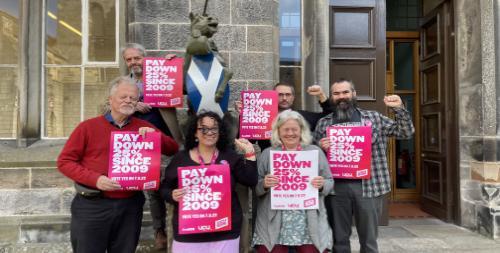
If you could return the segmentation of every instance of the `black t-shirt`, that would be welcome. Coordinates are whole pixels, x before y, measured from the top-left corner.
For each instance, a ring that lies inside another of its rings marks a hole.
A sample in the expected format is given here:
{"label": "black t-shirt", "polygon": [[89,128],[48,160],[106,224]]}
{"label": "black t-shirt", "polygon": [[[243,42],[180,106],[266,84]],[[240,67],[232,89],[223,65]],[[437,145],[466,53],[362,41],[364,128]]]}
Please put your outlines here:
{"label": "black t-shirt", "polygon": [[199,166],[199,164],[192,160],[187,149],[179,152],[175,155],[165,171],[165,177],[160,186],[161,193],[163,198],[174,205],[174,211],[172,221],[175,240],[181,242],[207,242],[234,239],[240,236],[242,220],[242,212],[239,200],[235,190],[236,182],[249,187],[254,187],[258,181],[258,175],[256,165],[256,161],[245,160],[243,156],[238,154],[232,150],[220,151],[215,164],[227,163],[230,167],[231,185],[231,209],[232,229],[228,231],[180,235],[178,228],[178,203],[172,199],[172,191],[178,188],[178,183],[177,168],[188,166]]}

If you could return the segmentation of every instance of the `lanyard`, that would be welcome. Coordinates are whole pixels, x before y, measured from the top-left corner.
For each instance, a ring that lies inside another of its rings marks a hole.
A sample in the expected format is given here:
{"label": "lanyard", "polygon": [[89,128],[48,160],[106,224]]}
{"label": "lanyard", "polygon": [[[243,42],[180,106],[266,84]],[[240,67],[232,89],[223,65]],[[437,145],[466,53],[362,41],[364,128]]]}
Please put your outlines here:
{"label": "lanyard", "polygon": [[[301,151],[302,149],[301,145],[299,143],[296,149],[296,151]],[[286,149],[285,145],[282,145],[282,149],[283,151],[287,151],[287,147]]]}
{"label": "lanyard", "polygon": [[[211,165],[214,165],[218,156],[218,150],[216,149],[212,156],[211,161]],[[204,159],[203,158],[200,153],[198,148],[196,148],[197,156],[198,154],[199,161],[201,165],[205,165]]]}

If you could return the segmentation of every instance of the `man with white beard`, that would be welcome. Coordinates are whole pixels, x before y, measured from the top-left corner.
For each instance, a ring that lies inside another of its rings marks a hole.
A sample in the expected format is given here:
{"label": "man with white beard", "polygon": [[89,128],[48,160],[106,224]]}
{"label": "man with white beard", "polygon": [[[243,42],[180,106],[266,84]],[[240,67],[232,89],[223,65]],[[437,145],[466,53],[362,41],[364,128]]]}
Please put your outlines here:
{"label": "man with white beard", "polygon": [[334,191],[324,200],[327,208],[329,221],[332,228],[334,241],[333,252],[340,253],[351,252],[350,241],[352,218],[353,214],[360,244],[360,252],[378,252],[377,240],[378,232],[378,220],[381,213],[383,196],[391,190],[389,171],[386,158],[387,142],[387,137],[395,137],[399,139],[410,139],[414,132],[410,113],[405,109],[401,99],[397,94],[384,97],[384,104],[395,112],[395,121],[375,111],[364,110],[358,107],[355,88],[352,81],[341,79],[331,84],[331,100],[335,108],[333,112],[319,120],[313,134],[314,142],[326,152],[329,150],[330,144],[326,131],[327,127],[334,125],[351,126],[372,126],[372,142],[371,175],[370,179],[345,179],[335,178]]}
{"label": "man with white beard", "polygon": [[[147,132],[160,131],[149,122],[133,117],[139,97],[139,91],[133,80],[128,77],[118,77],[112,81],[108,99],[110,110],[103,115],[83,121],[77,126],[68,139],[58,158],[57,165],[60,172],[74,181],[77,191],[71,206],[71,218],[70,235],[73,252],[109,252],[132,253],[136,251],[142,224],[143,207],[145,200],[142,191],[119,191],[123,188],[118,182],[108,177],[110,136],[114,132],[134,131],[144,136]],[[161,152],[165,155],[174,155],[178,150],[178,144],[171,138],[161,133]]]}

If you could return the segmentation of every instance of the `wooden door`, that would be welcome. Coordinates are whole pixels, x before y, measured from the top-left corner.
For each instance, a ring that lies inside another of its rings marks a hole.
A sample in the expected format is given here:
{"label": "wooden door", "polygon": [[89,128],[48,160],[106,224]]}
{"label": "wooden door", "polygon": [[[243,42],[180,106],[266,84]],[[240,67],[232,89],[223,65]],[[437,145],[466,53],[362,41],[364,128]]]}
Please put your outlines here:
{"label": "wooden door", "polygon": [[329,23],[330,31],[330,83],[332,83],[340,78],[350,79],[354,82],[356,89],[359,103],[362,108],[376,110],[382,112],[386,110],[383,101],[385,93],[385,52],[386,48],[385,35],[385,24],[386,20],[384,0],[330,0],[330,19]]}
{"label": "wooden door", "polygon": [[452,6],[450,1],[446,1],[424,17],[421,28],[421,48],[420,71],[421,80],[420,85],[421,96],[420,111],[420,119],[422,135],[421,141],[421,171],[422,186],[421,201],[423,210],[437,217],[447,221],[453,220],[453,210],[457,204],[454,192],[459,172],[457,165],[457,140],[455,95],[456,91],[454,81],[454,47]]}

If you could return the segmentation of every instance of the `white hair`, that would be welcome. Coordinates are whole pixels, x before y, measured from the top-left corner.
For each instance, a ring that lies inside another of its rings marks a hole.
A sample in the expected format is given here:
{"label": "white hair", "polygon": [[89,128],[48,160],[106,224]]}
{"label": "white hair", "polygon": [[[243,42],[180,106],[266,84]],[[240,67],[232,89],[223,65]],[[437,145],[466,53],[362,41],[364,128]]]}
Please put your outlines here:
{"label": "white hair", "polygon": [[115,93],[119,85],[130,85],[137,88],[137,87],[133,79],[132,79],[128,76],[119,76],[111,81],[109,85],[109,96],[113,96]]}
{"label": "white hair", "polygon": [[121,49],[121,53],[122,57],[127,49],[135,49],[139,51],[142,56],[145,56],[145,48],[141,44],[135,43],[128,43],[123,47]]}
{"label": "white hair", "polygon": [[300,145],[307,145],[311,144],[312,139],[309,127],[309,125],[301,114],[295,111],[291,110],[285,110],[278,114],[272,125],[272,129],[271,142],[272,146],[276,147],[282,145],[281,140],[279,136],[279,129],[286,121],[291,120],[295,120],[299,125],[301,130],[300,139]]}

